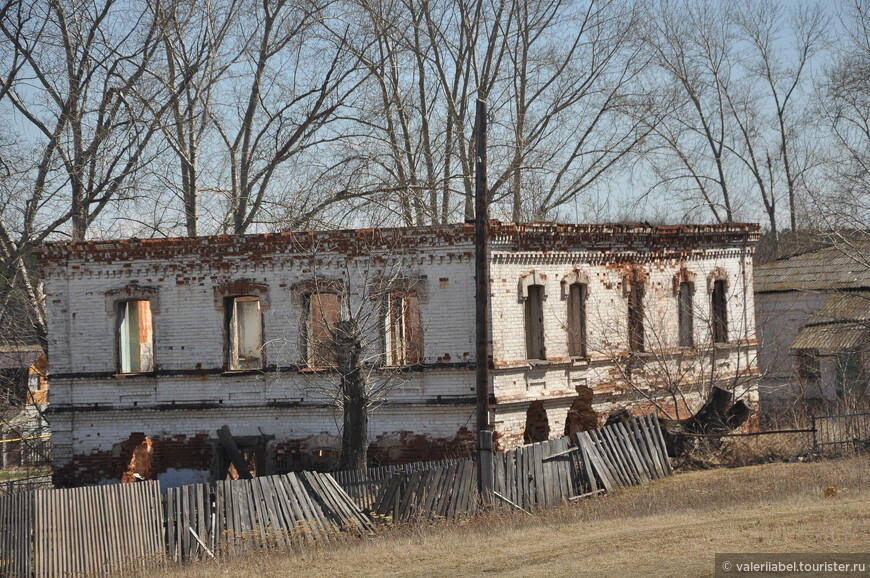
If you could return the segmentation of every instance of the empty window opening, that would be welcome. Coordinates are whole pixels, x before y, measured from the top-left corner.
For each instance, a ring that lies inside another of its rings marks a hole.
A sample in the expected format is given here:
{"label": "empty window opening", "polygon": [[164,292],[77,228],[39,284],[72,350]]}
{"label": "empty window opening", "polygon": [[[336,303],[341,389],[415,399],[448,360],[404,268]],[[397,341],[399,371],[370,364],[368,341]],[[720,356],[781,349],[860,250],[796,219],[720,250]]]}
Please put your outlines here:
{"label": "empty window opening", "polygon": [[340,308],[339,295],[335,293],[312,293],[305,296],[305,301],[307,337],[305,347],[307,366],[313,368],[328,368],[337,366],[337,356],[335,344],[335,327],[340,319]]}
{"label": "empty window opening", "polygon": [[577,386],[578,395],[573,402],[566,417],[565,430],[564,434],[569,437],[578,432],[594,430],[598,428],[598,416],[592,407],[593,392],[591,388],[584,386]]}
{"label": "empty window opening", "polygon": [[588,294],[588,286],[585,284],[576,283],[571,285],[568,298],[568,322],[569,344],[569,355],[576,357],[587,357],[587,320],[586,301]]}
{"label": "empty window opening", "polygon": [[679,347],[693,347],[694,343],[693,336],[694,327],[693,318],[693,300],[694,288],[692,283],[684,281],[680,283],[679,288],[678,300],[679,342]]}
{"label": "empty window opening", "polygon": [[229,338],[228,347],[228,366],[230,370],[250,370],[262,368],[262,319],[259,298],[254,296],[229,297],[227,303],[228,319],[227,334]]}
{"label": "empty window opening", "polygon": [[795,367],[800,383],[805,386],[818,384],[821,377],[821,369],[819,353],[817,349],[796,349]]}
{"label": "empty window opening", "polygon": [[385,336],[385,350],[387,357],[386,363],[391,366],[413,365],[421,362],[421,327],[419,305],[419,299],[416,291],[397,291],[388,294],[386,303]]}
{"label": "empty window opening", "polygon": [[524,443],[528,444],[549,440],[550,429],[546,412],[542,402],[537,401],[531,403],[527,411],[524,438]]}
{"label": "empty window opening", "polygon": [[149,300],[133,300],[118,303],[119,364],[121,373],[149,372],[154,370],[153,353],[153,334],[151,308]]}
{"label": "empty window opening", "polygon": [[543,308],[543,287],[539,285],[529,285],[528,292],[525,302],[525,322],[526,338],[527,358],[542,360],[546,359],[544,339]]}
{"label": "empty window opening", "polygon": [[716,343],[728,343],[727,299],[726,301],[726,284],[724,280],[718,280],[714,282],[712,295],[711,299],[712,303],[712,325],[713,341]]}
{"label": "empty window opening", "polygon": [[643,317],[644,315],[643,303],[644,293],[644,283],[637,281],[631,283],[631,289],[628,298],[628,312],[629,346],[630,351],[636,353],[640,353],[644,351],[645,341]]}

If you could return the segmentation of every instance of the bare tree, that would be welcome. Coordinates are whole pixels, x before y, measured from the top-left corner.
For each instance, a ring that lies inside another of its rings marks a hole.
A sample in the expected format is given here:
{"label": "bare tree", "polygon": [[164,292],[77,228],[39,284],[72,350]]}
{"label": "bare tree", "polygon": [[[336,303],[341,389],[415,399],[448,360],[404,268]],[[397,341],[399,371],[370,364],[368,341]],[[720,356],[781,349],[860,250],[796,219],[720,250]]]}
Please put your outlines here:
{"label": "bare tree", "polygon": [[387,395],[404,385],[406,371],[423,362],[419,302],[422,281],[408,268],[400,247],[392,246],[395,241],[373,231],[368,239],[360,237],[354,241],[360,243],[361,256],[329,257],[330,267],[323,266],[325,252],[316,247],[309,249],[310,278],[294,286],[294,298],[303,314],[298,324],[298,340],[295,347],[288,347],[289,336],[265,345],[274,350],[279,358],[288,350],[300,357],[305,372],[296,378],[304,382],[300,387],[306,397],[322,397],[342,413],[340,469],[358,469],[367,467],[368,427],[370,414],[386,401]]}
{"label": "bare tree", "polygon": [[[307,151],[314,151],[337,138],[337,132],[329,132],[327,128],[341,118],[341,112],[364,79],[357,57],[347,46],[347,27],[329,12],[336,7],[332,2],[317,0],[290,2],[286,0],[269,0],[262,3],[247,5],[239,13],[234,39],[243,46],[242,57],[232,67],[241,74],[228,76],[223,94],[231,101],[219,110],[212,109],[212,120],[224,147],[222,154],[229,166],[230,175],[225,194],[227,204],[221,230],[245,233],[271,205],[287,205],[288,186],[272,183],[291,159]],[[288,200],[301,213],[305,202],[303,198]],[[293,229],[303,223],[291,222],[283,225]]]}
{"label": "bare tree", "polygon": [[[824,46],[829,24],[820,5],[788,8],[776,3],[742,2],[728,7],[710,2],[659,2],[649,24],[648,41],[658,65],[673,82],[660,106],[667,110],[666,119],[655,128],[659,146],[650,156],[658,180],[653,189],[661,186],[681,194],[689,214],[707,214],[718,222],[732,221],[761,205],[774,235],[779,231],[783,212],[787,213],[790,227],[794,230],[799,224],[800,197],[806,195],[808,173],[820,166],[809,143],[811,134],[809,68]],[[784,212],[778,201],[784,199],[787,205]]]}
{"label": "bare tree", "polygon": [[[135,198],[137,174],[149,160],[151,140],[158,131],[159,117],[168,103],[156,95],[148,73],[159,44],[159,29],[149,9],[143,5],[121,5],[113,0],[92,3],[51,1],[43,3],[20,0],[6,3],[0,15],[0,35],[3,39],[3,67],[0,101],[3,112],[21,128],[14,159],[4,158],[9,168],[3,180],[14,183],[15,190],[3,204],[0,219],[0,254],[6,274],[27,293],[31,320],[44,342],[45,324],[38,288],[33,285],[32,265],[26,258],[31,247],[58,232],[82,241],[99,217],[119,203]],[[151,113],[142,103],[156,99],[164,103]]]}
{"label": "bare tree", "polygon": [[632,2],[591,2],[568,6],[559,1],[514,3],[510,14],[512,34],[506,56],[509,60],[503,97],[510,112],[510,124],[505,130],[509,158],[490,186],[494,201],[504,198],[510,201],[510,216],[515,221],[544,219],[608,177],[613,168],[645,138],[654,123],[648,99],[640,96],[639,80],[649,61],[636,39],[641,13]]}
{"label": "bare tree", "polygon": [[238,52],[245,47],[235,47],[236,53],[229,53],[227,38],[238,17],[239,3],[234,1],[222,5],[175,0],[163,3],[158,2],[153,5],[156,19],[160,25],[165,74],[158,77],[163,83],[171,104],[170,113],[161,124],[162,135],[178,162],[178,174],[171,170],[160,182],[176,190],[183,208],[185,233],[189,236],[196,236],[200,231],[199,217],[201,197],[201,149],[210,127],[221,81],[239,57]]}
{"label": "bare tree", "polygon": [[822,115],[830,128],[835,146],[829,164],[828,177],[833,186],[827,191],[819,191],[817,208],[824,217],[822,227],[831,231],[846,229],[865,232],[870,215],[870,117],[870,4],[865,0],[855,0],[847,4],[839,18],[844,31],[840,56],[829,70],[823,89],[823,96],[820,100]]}

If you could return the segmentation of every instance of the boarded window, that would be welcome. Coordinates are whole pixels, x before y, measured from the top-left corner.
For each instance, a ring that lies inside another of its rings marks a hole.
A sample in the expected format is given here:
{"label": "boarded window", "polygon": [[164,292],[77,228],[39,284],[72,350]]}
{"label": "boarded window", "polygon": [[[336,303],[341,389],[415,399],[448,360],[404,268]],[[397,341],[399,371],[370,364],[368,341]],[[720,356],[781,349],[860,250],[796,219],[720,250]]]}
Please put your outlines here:
{"label": "boarded window", "polygon": [[643,317],[644,317],[643,301],[644,297],[644,286],[642,282],[632,282],[630,292],[628,298],[628,316],[629,346],[630,352],[639,353],[644,351],[645,341]]}
{"label": "boarded window", "polygon": [[568,297],[568,321],[569,355],[577,357],[583,357],[587,356],[587,318],[586,303],[588,287],[586,284],[575,283],[571,285]]}
{"label": "boarded window", "polygon": [[152,318],[149,300],[132,300],[118,303],[118,318],[119,368],[121,373],[149,372],[154,370],[153,355],[153,335]]}
{"label": "boarded window", "polygon": [[306,344],[307,365],[312,368],[322,368],[333,367],[337,365],[337,359],[334,336],[335,327],[340,319],[340,308],[339,295],[335,293],[311,293],[305,297],[307,339]]}
{"label": "boarded window", "polygon": [[728,342],[727,301],[726,296],[726,284],[724,280],[718,280],[714,282],[711,299],[712,327],[713,341],[716,343],[724,343]]}
{"label": "boarded window", "polygon": [[693,300],[694,288],[692,283],[683,281],[685,282],[680,283],[678,297],[679,347],[691,347],[694,345],[693,334],[694,330],[693,317]]}
{"label": "boarded window", "polygon": [[419,308],[419,299],[416,291],[397,291],[388,294],[386,306],[385,333],[385,351],[387,355],[387,364],[391,366],[411,365],[420,363],[422,355],[421,328],[421,318]]}
{"label": "boarded window", "polygon": [[525,326],[526,338],[527,358],[542,360],[546,359],[544,336],[543,309],[543,287],[539,285],[528,285],[528,292],[525,303]]}
{"label": "boarded window", "polygon": [[821,377],[821,371],[819,354],[817,349],[798,349],[796,352],[796,370],[799,380],[804,384],[817,384]]}
{"label": "boarded window", "polygon": [[228,350],[228,366],[230,370],[250,370],[262,368],[262,321],[259,297],[251,296],[229,297],[227,301],[228,319],[227,333],[229,337]]}

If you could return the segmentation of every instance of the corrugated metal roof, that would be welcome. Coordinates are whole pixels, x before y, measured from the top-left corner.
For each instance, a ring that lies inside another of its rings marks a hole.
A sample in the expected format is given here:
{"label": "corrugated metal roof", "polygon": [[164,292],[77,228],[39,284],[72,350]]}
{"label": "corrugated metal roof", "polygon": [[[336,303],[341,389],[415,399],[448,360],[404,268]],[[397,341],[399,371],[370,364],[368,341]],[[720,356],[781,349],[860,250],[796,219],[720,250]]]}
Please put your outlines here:
{"label": "corrugated metal roof", "polygon": [[818,290],[870,288],[870,240],[861,240],[835,246],[778,260],[755,267],[754,272],[755,292],[765,292],[799,290]]}
{"label": "corrugated metal roof", "polygon": [[803,327],[789,349],[815,349],[837,351],[856,349],[861,343],[865,341],[868,333],[868,328],[865,324],[855,323],[839,323]]}
{"label": "corrugated metal roof", "polygon": [[850,292],[831,295],[811,318],[789,347],[793,349],[820,349],[836,351],[858,348],[870,335],[870,292]]}
{"label": "corrugated metal roof", "polygon": [[851,292],[837,293],[830,296],[810,319],[807,325],[814,325],[834,322],[853,321],[870,321],[870,292]]}

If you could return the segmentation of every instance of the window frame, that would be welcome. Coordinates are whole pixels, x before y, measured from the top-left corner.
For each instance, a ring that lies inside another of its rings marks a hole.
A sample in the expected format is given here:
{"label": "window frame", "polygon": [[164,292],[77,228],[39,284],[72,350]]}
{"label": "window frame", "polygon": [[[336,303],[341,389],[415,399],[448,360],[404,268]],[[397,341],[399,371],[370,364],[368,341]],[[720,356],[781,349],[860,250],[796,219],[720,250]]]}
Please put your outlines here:
{"label": "window frame", "polygon": [[[530,360],[543,361],[547,360],[544,314],[544,302],[546,298],[546,290],[542,284],[532,283],[527,286],[523,304],[524,312],[523,316],[524,322],[526,359]],[[537,312],[537,319],[533,318]],[[537,351],[533,351],[537,346]]]}
{"label": "window frame", "polygon": [[[155,371],[154,309],[151,299],[136,296],[126,299],[114,300],[115,330],[116,370],[119,375],[134,375],[149,374]],[[141,306],[135,307],[135,332],[137,336],[135,341],[137,353],[134,361],[133,354],[133,345],[134,341],[130,339],[133,328],[130,324],[131,314],[131,304],[147,304],[148,334],[147,342],[142,339],[142,321]],[[150,362],[143,368],[143,348],[147,344],[148,355],[146,357]]]}
{"label": "window frame", "polygon": [[[246,371],[259,371],[265,367],[264,343],[264,325],[262,299],[259,295],[229,295],[224,298],[224,308],[225,314],[224,329],[226,337],[225,342],[225,362],[226,370],[231,372]],[[242,358],[240,349],[240,329],[250,325],[247,323],[239,324],[239,303],[250,303],[257,302],[257,319],[253,325],[257,328],[257,355]],[[248,363],[242,363],[242,360],[256,359],[256,364]]]}
{"label": "window frame", "polygon": [[[301,349],[304,367],[313,370],[321,370],[334,368],[338,366],[337,351],[334,345],[335,333],[334,325],[342,320],[341,295],[338,290],[330,289],[319,290],[313,289],[302,293],[302,307],[303,311]],[[325,320],[325,324],[321,323],[324,335],[328,336],[328,340],[320,339],[315,342],[313,332],[315,327],[312,312],[312,301],[315,297],[320,304],[320,318],[321,322]],[[331,323],[334,327],[330,328],[330,322],[324,314],[325,311],[322,296],[331,295],[335,298],[335,318]],[[325,347],[330,348],[330,342],[333,342],[328,356],[320,353]]]}
{"label": "window frame", "polygon": [[836,352],[834,356],[835,366],[834,384],[835,394],[839,399],[844,399],[858,395],[866,389],[864,370],[864,357],[861,351],[851,349]]}
{"label": "window frame", "polygon": [[628,349],[631,354],[645,353],[645,334],[644,313],[645,281],[636,279],[629,281],[627,300],[628,342]]}
{"label": "window frame", "polygon": [[589,296],[589,287],[588,283],[576,281],[567,286],[567,301],[568,321],[567,325],[568,335],[568,350],[571,357],[588,358],[588,316],[587,303]]}
{"label": "window frame", "polygon": [[713,343],[722,344],[730,342],[730,331],[728,320],[728,299],[727,295],[728,287],[727,280],[723,279],[714,279],[711,284],[710,301],[711,335],[711,339]]}
{"label": "window frame", "polygon": [[678,325],[678,347],[691,348],[695,346],[694,331],[694,300],[695,290],[694,283],[688,280],[684,280],[679,282],[677,293]]}
{"label": "window frame", "polygon": [[800,383],[804,385],[816,385],[820,383],[822,374],[821,367],[821,357],[818,349],[797,349],[795,352],[795,372]]}
{"label": "window frame", "polygon": [[[420,308],[420,296],[417,290],[412,288],[403,288],[387,291],[385,295],[383,307],[383,342],[384,362],[387,367],[406,367],[420,364],[423,358],[422,341],[422,314]],[[394,305],[398,301],[401,305],[401,314],[396,317]],[[396,333],[400,334],[397,339]],[[400,351],[398,345],[401,345]]]}

